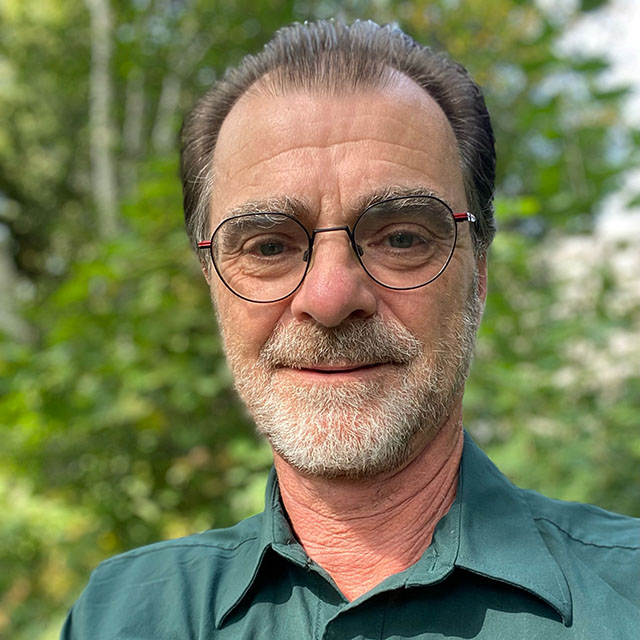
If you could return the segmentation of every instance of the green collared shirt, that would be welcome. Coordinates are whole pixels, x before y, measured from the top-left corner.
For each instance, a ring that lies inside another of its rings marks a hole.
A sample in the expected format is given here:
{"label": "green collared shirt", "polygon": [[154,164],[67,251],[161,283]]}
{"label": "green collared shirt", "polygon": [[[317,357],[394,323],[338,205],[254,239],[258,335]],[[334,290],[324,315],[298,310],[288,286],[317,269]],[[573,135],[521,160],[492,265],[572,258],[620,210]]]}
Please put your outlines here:
{"label": "green collared shirt", "polygon": [[584,505],[559,502],[513,486],[466,435],[456,501],[438,524],[431,544],[416,565],[390,577],[360,598],[348,603],[324,570],[310,560],[294,537],[283,509],[274,472],[270,473],[265,512],[224,530],[215,530],[138,549],[103,562],[93,574],[89,584],[70,612],[62,632],[62,639],[105,640],[223,639],[280,640],[349,640],[429,638],[624,640],[640,639],[640,521]]}

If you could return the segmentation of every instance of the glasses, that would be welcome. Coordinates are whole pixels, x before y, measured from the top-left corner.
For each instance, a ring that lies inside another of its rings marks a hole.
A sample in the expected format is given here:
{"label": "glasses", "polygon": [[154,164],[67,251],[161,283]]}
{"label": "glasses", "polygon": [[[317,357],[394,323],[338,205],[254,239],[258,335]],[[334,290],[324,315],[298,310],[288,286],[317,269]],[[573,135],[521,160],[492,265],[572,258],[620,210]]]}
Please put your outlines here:
{"label": "glasses", "polygon": [[341,226],[314,229],[310,234],[300,221],[288,214],[277,212],[259,212],[236,215],[223,220],[215,229],[210,241],[198,242],[198,250],[209,249],[215,269],[225,286],[241,299],[258,303],[276,302],[293,294],[301,285],[310,267],[315,239],[318,233],[337,231],[346,232],[356,256],[364,270],[376,283],[392,290],[411,290],[427,285],[441,275],[451,260],[457,240],[457,223],[467,221],[475,224],[476,217],[468,212],[454,213],[448,204],[435,196],[417,195],[392,198],[371,205],[360,214],[352,228]]}

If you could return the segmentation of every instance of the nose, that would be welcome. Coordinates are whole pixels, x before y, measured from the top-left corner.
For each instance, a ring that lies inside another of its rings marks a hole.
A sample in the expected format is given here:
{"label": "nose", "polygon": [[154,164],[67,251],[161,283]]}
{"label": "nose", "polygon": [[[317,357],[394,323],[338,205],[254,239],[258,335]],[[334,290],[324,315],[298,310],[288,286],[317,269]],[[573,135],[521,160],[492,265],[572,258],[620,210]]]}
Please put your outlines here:
{"label": "nose", "polygon": [[291,305],[292,314],[299,320],[307,320],[312,319],[323,326],[332,327],[337,326],[349,318],[364,318],[375,314],[377,307],[376,285],[367,275],[357,259],[347,234],[347,227],[328,229],[320,229],[315,232],[331,231],[333,233],[322,233],[315,236],[313,246],[312,261],[304,281],[294,296]]}

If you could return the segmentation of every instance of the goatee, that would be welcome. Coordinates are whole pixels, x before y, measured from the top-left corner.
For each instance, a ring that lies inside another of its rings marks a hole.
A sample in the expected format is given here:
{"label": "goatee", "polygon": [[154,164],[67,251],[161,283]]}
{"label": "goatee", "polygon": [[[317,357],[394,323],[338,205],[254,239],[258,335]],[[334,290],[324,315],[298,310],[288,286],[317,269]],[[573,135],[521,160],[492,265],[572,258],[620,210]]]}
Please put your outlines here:
{"label": "goatee", "polygon": [[[374,476],[400,467],[411,455],[413,442],[420,436],[433,437],[448,415],[456,399],[461,395],[470,365],[480,311],[478,297],[475,292],[467,307],[434,344],[426,345],[398,321],[375,316],[365,319],[355,319],[333,328],[324,327],[312,321],[279,324],[262,348],[257,362],[247,363],[234,343],[225,345],[238,392],[253,416],[259,432],[268,439],[276,453],[300,472],[313,476],[352,478]],[[372,365],[371,374],[341,383],[301,383],[294,370],[327,366],[348,368],[354,366]]]}

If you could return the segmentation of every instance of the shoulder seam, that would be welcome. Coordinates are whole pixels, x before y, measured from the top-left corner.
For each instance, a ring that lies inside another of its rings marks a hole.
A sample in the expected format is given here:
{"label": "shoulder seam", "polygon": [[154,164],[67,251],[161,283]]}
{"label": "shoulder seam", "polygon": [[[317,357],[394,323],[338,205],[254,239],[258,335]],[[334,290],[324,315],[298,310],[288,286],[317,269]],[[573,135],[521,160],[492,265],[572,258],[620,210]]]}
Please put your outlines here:
{"label": "shoulder seam", "polygon": [[257,536],[253,536],[245,539],[234,546],[230,547],[206,543],[199,543],[187,544],[183,543],[175,544],[161,544],[154,545],[150,548],[139,550],[133,550],[119,554],[111,558],[106,559],[100,564],[109,564],[116,561],[139,557],[163,551],[167,549],[203,547],[227,551],[235,551],[247,542],[251,542],[257,540]]}
{"label": "shoulder seam", "polygon": [[542,516],[534,516],[535,521],[543,520],[549,523],[562,532],[569,538],[572,540],[588,546],[610,549],[616,549],[614,548],[633,550],[640,550],[640,543],[634,546],[630,545],[624,545],[620,544],[616,545],[611,545],[603,544],[582,540],[566,530],[549,518]]}

